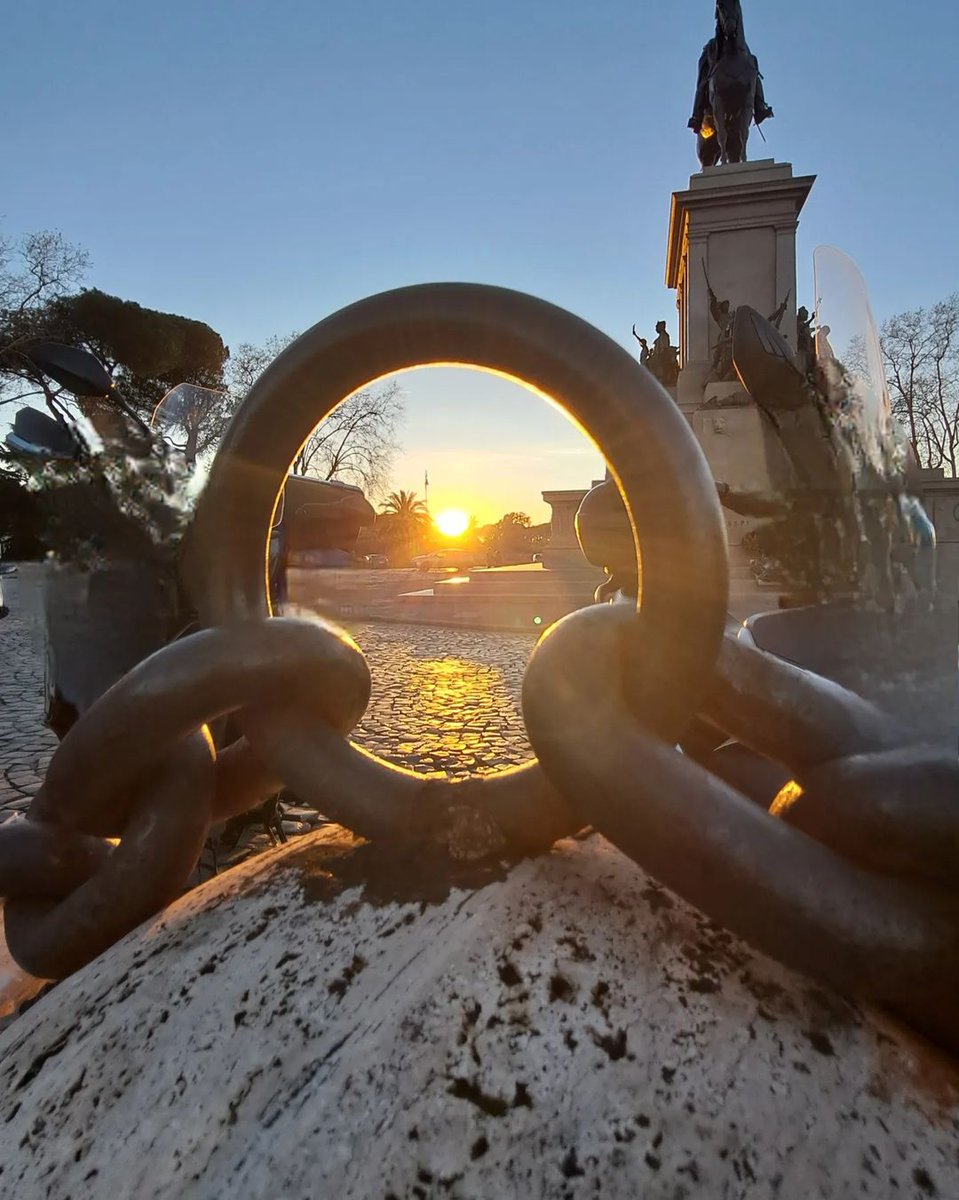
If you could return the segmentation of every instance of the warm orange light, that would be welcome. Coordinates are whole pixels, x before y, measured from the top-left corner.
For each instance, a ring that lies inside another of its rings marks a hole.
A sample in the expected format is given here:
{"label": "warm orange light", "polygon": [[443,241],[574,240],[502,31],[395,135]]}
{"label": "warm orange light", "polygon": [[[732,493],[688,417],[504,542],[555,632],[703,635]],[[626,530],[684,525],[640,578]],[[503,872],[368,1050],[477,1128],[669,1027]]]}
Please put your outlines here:
{"label": "warm orange light", "polygon": [[465,533],[469,526],[469,516],[464,510],[452,508],[441,511],[435,516],[434,523],[443,535],[450,538],[456,538]]}
{"label": "warm orange light", "polygon": [[783,818],[791,806],[799,801],[804,794],[804,790],[798,782],[794,780],[786,783],[777,795],[769,809],[770,815],[779,818]]}

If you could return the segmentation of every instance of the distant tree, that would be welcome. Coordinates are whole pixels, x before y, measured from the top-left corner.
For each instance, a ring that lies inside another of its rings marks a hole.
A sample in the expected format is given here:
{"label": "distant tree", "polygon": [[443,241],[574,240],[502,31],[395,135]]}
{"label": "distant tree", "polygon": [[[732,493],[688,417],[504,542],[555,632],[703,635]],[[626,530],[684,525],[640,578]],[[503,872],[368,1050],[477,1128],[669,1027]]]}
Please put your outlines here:
{"label": "distant tree", "polygon": [[959,469],[959,292],[933,306],[899,314],[885,322],[880,333],[888,386],[894,411],[912,445],[921,467],[944,468],[947,475],[955,477]]}
{"label": "distant tree", "polygon": [[52,308],[53,321],[59,322],[63,338],[91,350],[112,374],[121,392],[147,421],[165,394],[174,386],[184,383],[217,390],[219,399],[192,405],[182,441],[191,460],[211,449],[220,438],[233,408],[224,388],[223,371],[228,351],[219,335],[205,323],[179,315],[153,310],[92,288],[56,301]]}
{"label": "distant tree", "polygon": [[150,309],[132,301],[124,300],[95,289],[86,289],[77,294],[61,298],[54,306],[54,313],[62,319],[65,328],[83,341],[111,371],[121,370],[134,378],[173,385],[183,381],[209,386],[223,384],[223,369],[229,353],[219,335],[207,324],[190,318]]}
{"label": "distant tree", "polygon": [[242,343],[231,353],[225,368],[225,380],[227,388],[238,402],[243,399],[263,372],[281,352],[299,336],[296,331],[286,335],[273,335],[259,345],[246,342]]}
{"label": "distant tree", "polygon": [[[398,445],[398,428],[404,412],[400,386],[395,381],[384,386],[365,389],[350,396],[317,426],[301,448],[292,465],[292,473],[327,480],[337,480],[358,485],[374,499],[385,491]],[[266,368],[298,335],[293,333],[286,336],[274,336],[259,346],[248,343],[241,344],[228,363],[226,373],[229,390],[237,403],[243,398]]]}
{"label": "distant tree", "polygon": [[509,512],[490,528],[486,541],[488,551],[503,561],[526,557],[530,549],[532,521],[527,514],[520,512]]}
{"label": "distant tree", "polygon": [[49,327],[51,305],[79,285],[89,265],[89,257],[85,250],[69,243],[58,231],[40,231],[15,239],[0,236],[0,407],[41,399],[56,415],[60,390],[30,371],[20,351],[31,341],[44,336]]}
{"label": "distant tree", "polygon": [[179,385],[166,395],[154,411],[154,425],[159,429],[167,443],[180,451],[186,462],[191,465],[215,448],[226,429],[235,409],[235,404],[230,393],[223,389],[213,389],[189,383]]}
{"label": "distant tree", "polygon": [[[39,244],[28,243],[32,266],[17,273],[8,271],[2,294],[21,301],[0,311],[0,381],[5,387],[0,403],[24,402],[40,396],[54,413],[70,407],[61,392],[33,367],[23,352],[36,341],[58,341],[90,350],[102,362],[133,409],[146,421],[169,388],[183,382],[216,389],[223,388],[223,368],[228,352],[218,334],[206,324],[178,315],[156,311],[91,288],[70,294],[60,290],[65,282],[73,281],[86,260],[55,235],[44,235]],[[212,447],[221,435],[233,405],[224,392],[221,400],[193,406],[183,441],[192,459]],[[44,266],[44,252],[51,261]]]}
{"label": "distant tree", "polygon": [[429,534],[431,526],[431,519],[426,503],[413,492],[402,490],[387,495],[376,522],[376,527],[389,551],[392,558],[398,563],[406,562],[421,548]]}
{"label": "distant tree", "polygon": [[396,450],[398,426],[403,413],[403,405],[399,385],[394,381],[384,386],[355,393],[341,404],[314,431],[301,449],[294,463],[294,473],[330,480],[336,479],[357,484],[374,497],[381,493],[387,484]]}

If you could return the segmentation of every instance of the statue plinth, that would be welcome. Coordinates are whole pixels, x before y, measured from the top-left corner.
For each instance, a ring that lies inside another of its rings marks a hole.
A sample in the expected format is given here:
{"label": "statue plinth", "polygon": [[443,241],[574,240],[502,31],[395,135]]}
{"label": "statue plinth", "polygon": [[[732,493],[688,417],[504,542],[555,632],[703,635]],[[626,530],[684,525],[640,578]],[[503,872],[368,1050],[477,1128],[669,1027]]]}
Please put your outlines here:
{"label": "statue plinth", "polygon": [[589,489],[574,489],[570,490],[554,490],[542,492],[543,501],[551,507],[550,539],[542,554],[543,565],[549,570],[571,570],[590,573],[590,577],[596,573],[584,556],[576,535],[575,522],[576,513]]}
{"label": "statue plinth", "polygon": [[666,274],[667,286],[677,291],[681,371],[676,400],[690,418],[701,405],[719,330],[711,319],[707,275],[715,294],[735,307],[746,303],[762,313],[772,313],[789,295],[781,330],[791,345],[796,346],[796,233],[799,217],[816,176],[795,177],[790,164],[766,160],[706,169],[690,178],[689,189],[672,195]]}

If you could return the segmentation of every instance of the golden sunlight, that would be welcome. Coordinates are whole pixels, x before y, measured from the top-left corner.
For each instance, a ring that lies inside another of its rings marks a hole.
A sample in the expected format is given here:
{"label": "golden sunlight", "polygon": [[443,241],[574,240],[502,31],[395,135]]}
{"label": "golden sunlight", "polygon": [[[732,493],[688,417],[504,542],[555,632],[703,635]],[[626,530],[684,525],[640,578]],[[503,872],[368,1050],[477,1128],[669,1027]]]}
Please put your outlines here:
{"label": "golden sunlight", "polygon": [[451,508],[442,511],[435,516],[434,522],[439,531],[445,536],[451,538],[459,537],[468,529],[470,520],[468,514],[461,509]]}

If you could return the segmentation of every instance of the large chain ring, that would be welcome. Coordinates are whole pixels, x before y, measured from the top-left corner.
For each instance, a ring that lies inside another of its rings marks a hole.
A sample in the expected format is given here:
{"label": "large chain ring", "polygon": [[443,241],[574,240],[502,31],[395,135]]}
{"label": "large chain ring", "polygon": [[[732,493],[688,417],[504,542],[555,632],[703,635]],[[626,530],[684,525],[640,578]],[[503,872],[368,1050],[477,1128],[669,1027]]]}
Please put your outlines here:
{"label": "large chain ring", "polygon": [[[98,699],[73,726],[54,755],[43,786],[24,819],[0,826],[0,896],[6,897],[4,924],[10,952],[21,966],[39,978],[59,978],[74,971],[179,895],[194,867],[211,822],[247,809],[282,785],[243,740],[228,748],[215,765],[207,739],[198,732],[210,721],[243,707],[269,706],[281,714],[293,709],[340,739],[351,730],[367,706],[370,680],[363,654],[344,634],[320,620],[281,619],[201,632],[167,646],[139,664]],[[120,834],[120,844],[113,852],[101,838]]]}
{"label": "large chain ring", "polygon": [[[523,709],[531,739],[550,779],[576,811],[658,879],[716,921],[775,958],[848,994],[858,994],[890,1007],[945,1045],[959,1046],[955,998],[959,983],[959,895],[941,886],[944,864],[936,862],[938,880],[920,860],[934,824],[951,860],[954,887],[959,820],[953,800],[958,775],[953,755],[950,775],[934,751],[929,760],[950,788],[946,797],[940,786],[921,808],[920,830],[911,835],[900,780],[890,799],[875,787],[868,800],[854,793],[852,811],[840,818],[863,762],[875,762],[878,775],[889,774],[886,720],[858,698],[826,682],[824,713],[815,714],[804,673],[748,650],[749,668],[759,666],[767,690],[783,692],[784,711],[763,711],[746,692],[742,656],[735,648],[722,657],[717,709],[738,692],[758,716],[757,742],[813,768],[810,777],[822,786],[823,758],[842,750],[856,757],[840,761],[826,799],[831,821],[827,823],[814,809],[807,819],[809,834],[789,824],[789,805],[783,802],[770,814],[709,771],[650,734],[623,705],[625,652],[635,621],[627,606],[611,605],[578,611],[552,627],[534,653],[524,678]],[[883,873],[887,863],[846,858],[856,823],[902,839],[893,874]],[[583,754],[583,745],[601,746],[601,754]]]}
{"label": "large chain ring", "polygon": [[[313,327],[278,357],[254,386],[220,446],[194,524],[186,557],[187,581],[203,622],[215,626],[268,616],[265,537],[290,463],[315,426],[348,396],[377,379],[424,364],[476,366],[512,378],[558,403],[598,443],[625,498],[642,572],[641,619],[627,635],[624,652],[636,668],[628,674],[630,701],[656,735],[673,742],[701,701],[721,642],[727,604],[728,574],[724,526],[716,490],[698,443],[672,399],[630,355],[593,327],[559,308],[520,293],[482,285],[440,284],[406,288],[361,301]],[[440,798],[436,782],[389,766],[297,721],[263,711],[243,720],[258,754],[305,799],[354,828],[357,795],[377,795],[383,814],[416,808],[418,797]],[[513,824],[529,835],[557,834],[567,819],[548,821],[550,789],[535,766],[463,785],[443,784],[449,795],[509,813],[522,797],[539,797],[537,810],[521,809]]]}

